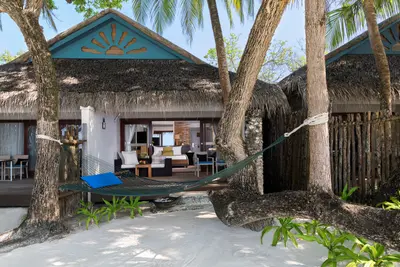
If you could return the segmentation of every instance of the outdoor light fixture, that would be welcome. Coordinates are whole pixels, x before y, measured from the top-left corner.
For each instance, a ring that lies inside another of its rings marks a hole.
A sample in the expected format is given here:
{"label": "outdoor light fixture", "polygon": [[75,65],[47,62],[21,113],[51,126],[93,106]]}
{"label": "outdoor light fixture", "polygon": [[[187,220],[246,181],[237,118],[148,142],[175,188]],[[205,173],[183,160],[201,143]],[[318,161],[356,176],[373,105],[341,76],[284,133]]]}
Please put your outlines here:
{"label": "outdoor light fixture", "polygon": [[106,125],[105,118],[103,118],[102,125],[102,129],[106,129]]}

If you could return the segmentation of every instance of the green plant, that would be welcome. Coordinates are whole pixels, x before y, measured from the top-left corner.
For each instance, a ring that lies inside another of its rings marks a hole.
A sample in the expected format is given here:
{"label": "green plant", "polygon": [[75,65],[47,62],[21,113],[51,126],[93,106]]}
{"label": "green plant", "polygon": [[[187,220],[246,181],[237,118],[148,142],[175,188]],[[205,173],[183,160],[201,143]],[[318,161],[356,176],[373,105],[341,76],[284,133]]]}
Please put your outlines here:
{"label": "green plant", "polygon": [[261,244],[263,244],[263,238],[265,234],[269,232],[273,229],[275,229],[274,236],[273,234],[272,246],[276,246],[278,242],[282,240],[283,238],[284,245],[286,248],[288,239],[290,239],[297,248],[298,244],[295,235],[291,232],[293,229],[297,231],[297,233],[302,235],[303,233],[301,229],[302,225],[303,224],[295,222],[294,223],[293,218],[288,217],[286,218],[282,218],[278,219],[280,225],[278,226],[268,226],[263,229],[261,236]]}
{"label": "green plant", "polygon": [[79,220],[79,222],[84,221],[86,222],[86,229],[88,229],[90,223],[94,224],[98,226],[99,226],[99,222],[103,214],[102,215],[103,210],[101,208],[99,209],[94,209],[93,205],[91,202],[85,203],[84,201],[80,201],[81,207],[77,210],[77,214],[78,214],[84,217]]}
{"label": "green plant", "polygon": [[359,187],[353,187],[349,189],[351,190],[348,190],[348,185],[346,184],[342,192],[341,197],[342,200],[347,201],[352,194],[357,190],[358,190]]}
{"label": "green plant", "polygon": [[106,206],[102,208],[102,211],[103,215],[107,215],[108,221],[110,221],[112,216],[115,220],[117,216],[117,212],[121,210],[123,208],[123,204],[126,198],[127,197],[125,197],[121,199],[114,197],[113,195],[112,202],[106,201],[108,200],[103,199],[103,201],[106,205]]}
{"label": "green plant", "polygon": [[344,242],[348,239],[348,234],[336,229],[331,230],[325,226],[318,226],[314,229],[316,233],[312,235],[308,235],[300,234],[296,235],[297,238],[307,241],[316,242],[321,245],[328,249],[328,258],[322,263],[321,267],[331,266],[336,267],[338,263],[344,260],[348,260],[348,258],[342,257],[342,250]]}
{"label": "green plant", "polygon": [[324,224],[323,224],[316,220],[312,220],[311,222],[305,222],[303,225],[304,230],[307,235],[315,235],[317,232],[317,228],[326,228],[329,226]]}
{"label": "green plant", "polygon": [[[386,201],[378,204],[378,206],[382,206],[383,209],[390,210],[400,210],[400,202],[398,198],[399,197],[393,196],[391,198],[390,196],[390,201]],[[399,189],[398,194],[400,197],[400,191]]]}
{"label": "green plant", "polygon": [[140,205],[147,203],[147,201],[140,201],[140,197],[136,197],[134,200],[132,196],[131,196],[128,202],[125,198],[123,201],[123,209],[126,210],[130,210],[130,218],[132,218],[132,220],[135,216],[135,212],[141,216],[143,215],[141,210]]}
{"label": "green plant", "polygon": [[[395,262],[400,262],[400,254],[387,254],[384,246],[378,243],[370,244],[365,239],[356,237],[353,235],[348,235],[348,239],[354,243],[352,249],[352,250],[343,247],[341,250],[343,259],[348,261],[346,267],[354,267],[359,266],[370,267],[374,266],[379,267],[393,267]],[[359,249],[358,253],[354,252],[355,248]]]}

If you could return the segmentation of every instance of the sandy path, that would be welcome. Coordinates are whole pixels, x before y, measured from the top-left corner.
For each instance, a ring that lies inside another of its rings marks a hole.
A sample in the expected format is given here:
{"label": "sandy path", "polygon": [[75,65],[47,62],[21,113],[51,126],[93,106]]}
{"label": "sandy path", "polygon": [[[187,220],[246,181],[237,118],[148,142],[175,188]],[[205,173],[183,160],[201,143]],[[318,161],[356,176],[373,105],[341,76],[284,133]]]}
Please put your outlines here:
{"label": "sandy path", "polygon": [[301,242],[301,247],[297,249],[292,246],[285,248],[281,246],[274,248],[269,245],[273,234],[266,235],[264,246],[259,243],[260,234],[243,229],[233,229],[225,226],[217,219],[212,211],[206,210],[185,211],[163,214],[148,215],[132,220],[128,218],[115,220],[108,224],[104,224],[99,228],[93,227],[88,231],[80,231],[60,240],[35,245],[15,250],[10,253],[0,255],[0,266],[27,266],[32,267],[55,266],[160,266],[164,267],[171,266],[183,267],[188,266],[242,266],[310,266],[320,266],[327,251],[314,244]]}

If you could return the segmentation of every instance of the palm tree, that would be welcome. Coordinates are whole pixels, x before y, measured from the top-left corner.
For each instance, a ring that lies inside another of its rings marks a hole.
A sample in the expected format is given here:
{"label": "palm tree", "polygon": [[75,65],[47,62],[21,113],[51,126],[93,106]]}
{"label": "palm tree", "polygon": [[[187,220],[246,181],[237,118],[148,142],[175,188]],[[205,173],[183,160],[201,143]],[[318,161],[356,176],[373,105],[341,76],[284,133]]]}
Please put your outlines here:
{"label": "palm tree", "polygon": [[[196,27],[203,27],[203,16],[204,0],[181,0],[155,1],[151,3],[147,0],[132,0],[134,16],[140,23],[144,23],[150,17],[153,23],[153,28],[161,35],[165,28],[171,24],[175,19],[177,6],[179,4],[181,11],[181,25],[184,33],[191,41]],[[223,93],[223,98],[225,104],[227,102],[231,86],[226,56],[224,40],[219,17],[216,0],[207,0],[211,22],[215,40],[218,59],[218,67],[220,82]],[[232,7],[238,14],[243,22],[244,19],[244,7],[247,6],[247,14],[254,17],[254,0],[222,0],[229,18],[230,24],[233,25],[232,12]]]}
{"label": "palm tree", "polygon": [[[37,95],[37,135],[44,135],[59,140],[59,85],[57,81],[56,74],[49,49],[39,21],[40,14],[46,16],[54,27],[54,23],[51,18],[51,9],[55,7],[53,0],[28,0],[24,1],[6,0],[0,0],[0,13],[4,13],[8,14],[21,30],[30,53],[33,64],[36,81]],[[14,233],[14,238],[21,238],[33,236],[42,240],[45,237],[51,232],[54,234],[64,229],[60,222],[60,214],[58,200],[58,188],[60,145],[56,142],[37,138],[37,158],[31,204],[29,208],[27,217],[21,225]]]}
{"label": "palm tree", "polygon": [[367,26],[370,43],[375,59],[381,86],[381,109],[388,118],[392,115],[392,99],[390,79],[390,71],[388,62],[380,34],[377,22],[377,16],[385,18],[398,14],[400,9],[400,0],[342,0],[341,3],[342,6],[329,12],[327,24],[328,32],[328,36],[331,48],[335,48],[342,43],[345,38],[350,38],[359,31]]}

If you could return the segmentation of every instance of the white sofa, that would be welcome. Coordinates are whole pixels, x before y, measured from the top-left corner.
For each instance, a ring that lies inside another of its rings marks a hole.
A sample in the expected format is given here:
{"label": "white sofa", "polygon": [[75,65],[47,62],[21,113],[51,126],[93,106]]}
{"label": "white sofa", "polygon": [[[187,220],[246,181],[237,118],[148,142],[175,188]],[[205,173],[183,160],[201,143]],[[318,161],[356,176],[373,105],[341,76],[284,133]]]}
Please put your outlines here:
{"label": "white sofa", "polygon": [[174,146],[173,148],[172,146],[174,155],[172,156],[164,156],[162,155],[163,147],[153,146],[154,152],[153,150],[152,161],[153,159],[153,162],[155,157],[159,157],[161,156],[165,158],[170,158],[172,161],[172,165],[175,166],[188,166],[189,164],[189,160],[187,155],[181,153],[182,149],[182,146]]}

